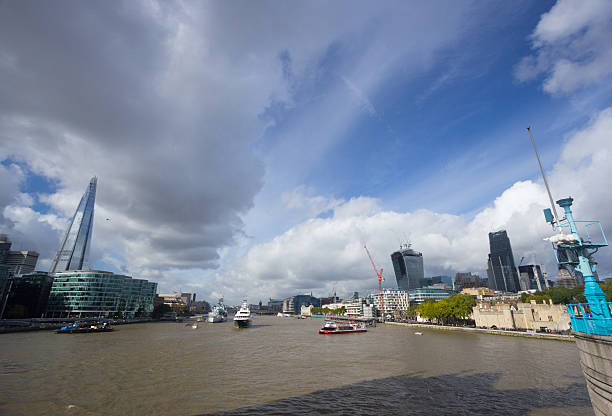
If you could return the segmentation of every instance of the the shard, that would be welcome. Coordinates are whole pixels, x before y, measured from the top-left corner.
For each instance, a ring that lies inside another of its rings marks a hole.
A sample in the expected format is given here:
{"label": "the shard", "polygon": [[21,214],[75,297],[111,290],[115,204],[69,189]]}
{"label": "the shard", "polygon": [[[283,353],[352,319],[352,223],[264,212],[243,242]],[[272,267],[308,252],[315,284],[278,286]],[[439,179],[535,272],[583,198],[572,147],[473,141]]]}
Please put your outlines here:
{"label": "the shard", "polygon": [[58,273],[69,270],[83,270],[88,269],[88,265],[87,260],[92,233],[97,178],[93,177],[90,181],[89,185],[80,202],[55,257],[50,270],[50,274]]}

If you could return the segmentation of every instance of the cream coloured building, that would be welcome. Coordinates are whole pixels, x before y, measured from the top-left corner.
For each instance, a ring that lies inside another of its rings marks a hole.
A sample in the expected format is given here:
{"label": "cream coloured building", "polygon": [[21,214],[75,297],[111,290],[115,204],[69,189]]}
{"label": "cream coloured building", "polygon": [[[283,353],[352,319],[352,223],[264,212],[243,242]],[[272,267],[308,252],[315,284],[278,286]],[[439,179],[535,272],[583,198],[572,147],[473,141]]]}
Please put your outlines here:
{"label": "cream coloured building", "polygon": [[566,331],[570,329],[570,319],[565,305],[555,305],[551,303],[546,304],[536,304],[534,300],[529,303],[521,303],[513,304],[507,303],[491,305],[485,302],[479,304],[473,308],[473,318],[477,327],[505,329],[532,330],[538,330],[544,327],[551,331]]}

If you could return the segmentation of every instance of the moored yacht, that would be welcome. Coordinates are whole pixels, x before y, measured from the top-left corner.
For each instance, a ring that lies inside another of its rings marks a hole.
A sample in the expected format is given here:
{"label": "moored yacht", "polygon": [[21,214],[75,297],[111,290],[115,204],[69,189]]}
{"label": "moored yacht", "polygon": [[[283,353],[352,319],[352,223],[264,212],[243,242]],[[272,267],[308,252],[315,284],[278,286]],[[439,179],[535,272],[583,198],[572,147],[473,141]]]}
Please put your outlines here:
{"label": "moored yacht", "polygon": [[238,328],[246,328],[250,326],[251,320],[251,314],[246,300],[243,300],[241,307],[236,313],[234,317],[234,326]]}

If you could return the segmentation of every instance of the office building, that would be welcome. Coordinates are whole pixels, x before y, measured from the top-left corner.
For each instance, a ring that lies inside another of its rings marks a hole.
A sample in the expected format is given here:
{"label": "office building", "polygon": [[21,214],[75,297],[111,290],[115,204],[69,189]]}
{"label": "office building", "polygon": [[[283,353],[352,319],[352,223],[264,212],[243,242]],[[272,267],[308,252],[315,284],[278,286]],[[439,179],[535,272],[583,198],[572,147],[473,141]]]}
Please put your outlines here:
{"label": "office building", "polygon": [[321,300],[317,298],[310,295],[296,295],[283,300],[283,304],[282,311],[283,313],[296,314],[296,315],[300,313],[302,306],[308,306],[321,307]]}
{"label": "office building", "polygon": [[131,318],[145,316],[150,316],[153,310],[157,284],[143,279],[134,279],[130,276],[120,275],[105,271],[88,270],[59,272],[55,274],[46,310],[45,316],[52,318],[68,317],[113,318]]}
{"label": "office building", "polygon": [[10,250],[12,243],[8,238],[6,234],[0,234],[0,265],[6,266],[9,276],[10,277],[34,272],[39,254],[38,252],[27,250],[14,251]]}
{"label": "office building", "polygon": [[398,289],[404,291],[421,287],[423,282],[424,276],[423,258],[422,254],[411,249],[409,245],[401,245],[400,250],[391,254],[392,261],[396,278]]}
{"label": "office building", "polygon": [[507,292],[518,292],[520,289],[519,279],[509,239],[505,230],[502,230],[497,232],[489,233],[490,251],[488,262],[488,285],[492,290]]}
{"label": "office building", "polygon": [[190,311],[191,306],[195,299],[195,294],[189,293],[175,293],[171,294],[158,294],[157,296],[163,300],[163,304],[167,305],[172,311],[179,315],[183,315]]}
{"label": "office building", "polygon": [[283,302],[283,300],[280,300],[269,298],[268,305],[268,310],[272,312],[282,312]]}
{"label": "office building", "polygon": [[35,272],[31,273],[12,277],[9,282],[9,288],[6,299],[0,306],[4,310],[0,312],[0,318],[5,319],[39,318],[43,316],[46,308],[53,281],[53,277],[45,272]]}
{"label": "office building", "polygon": [[422,303],[428,300],[438,301],[449,297],[457,292],[449,288],[437,287],[433,286],[429,287],[414,289],[408,291],[409,302],[411,306],[412,305]]}
{"label": "office building", "polygon": [[460,291],[465,288],[473,288],[482,287],[486,286],[485,282],[477,275],[470,273],[456,273],[454,285],[456,291]]}
{"label": "office building", "polygon": [[539,265],[522,265],[518,267],[519,271],[520,279],[520,286],[522,291],[532,290],[533,289],[541,291],[547,289],[548,287],[543,275],[541,269]]}
{"label": "office building", "polygon": [[50,274],[53,274],[70,270],[84,270],[88,269],[88,254],[91,242],[93,225],[94,210],[96,190],[97,178],[93,176],[78,206],[50,268]]}

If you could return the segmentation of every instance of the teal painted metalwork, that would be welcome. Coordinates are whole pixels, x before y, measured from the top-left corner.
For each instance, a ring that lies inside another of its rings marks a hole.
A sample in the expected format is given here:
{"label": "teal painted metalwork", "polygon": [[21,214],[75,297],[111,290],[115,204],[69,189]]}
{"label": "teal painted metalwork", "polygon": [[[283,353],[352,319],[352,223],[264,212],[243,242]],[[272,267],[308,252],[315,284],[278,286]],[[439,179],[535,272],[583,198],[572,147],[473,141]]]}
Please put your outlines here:
{"label": "teal painted metalwork", "polygon": [[[572,323],[572,327],[574,331],[600,335],[612,335],[612,303],[605,301],[605,295],[594,276],[596,264],[592,256],[601,248],[609,245],[599,221],[575,221],[571,209],[573,199],[569,197],[557,201],[558,205],[564,209],[565,217],[556,224],[551,220],[550,215],[545,215],[547,220],[560,233],[550,239],[557,255],[560,249],[564,251],[566,259],[559,263],[571,265],[583,275],[585,283],[584,294],[588,303],[567,305],[568,312]],[[594,225],[598,225],[601,237],[591,230]],[[569,234],[564,234],[565,230]]]}

